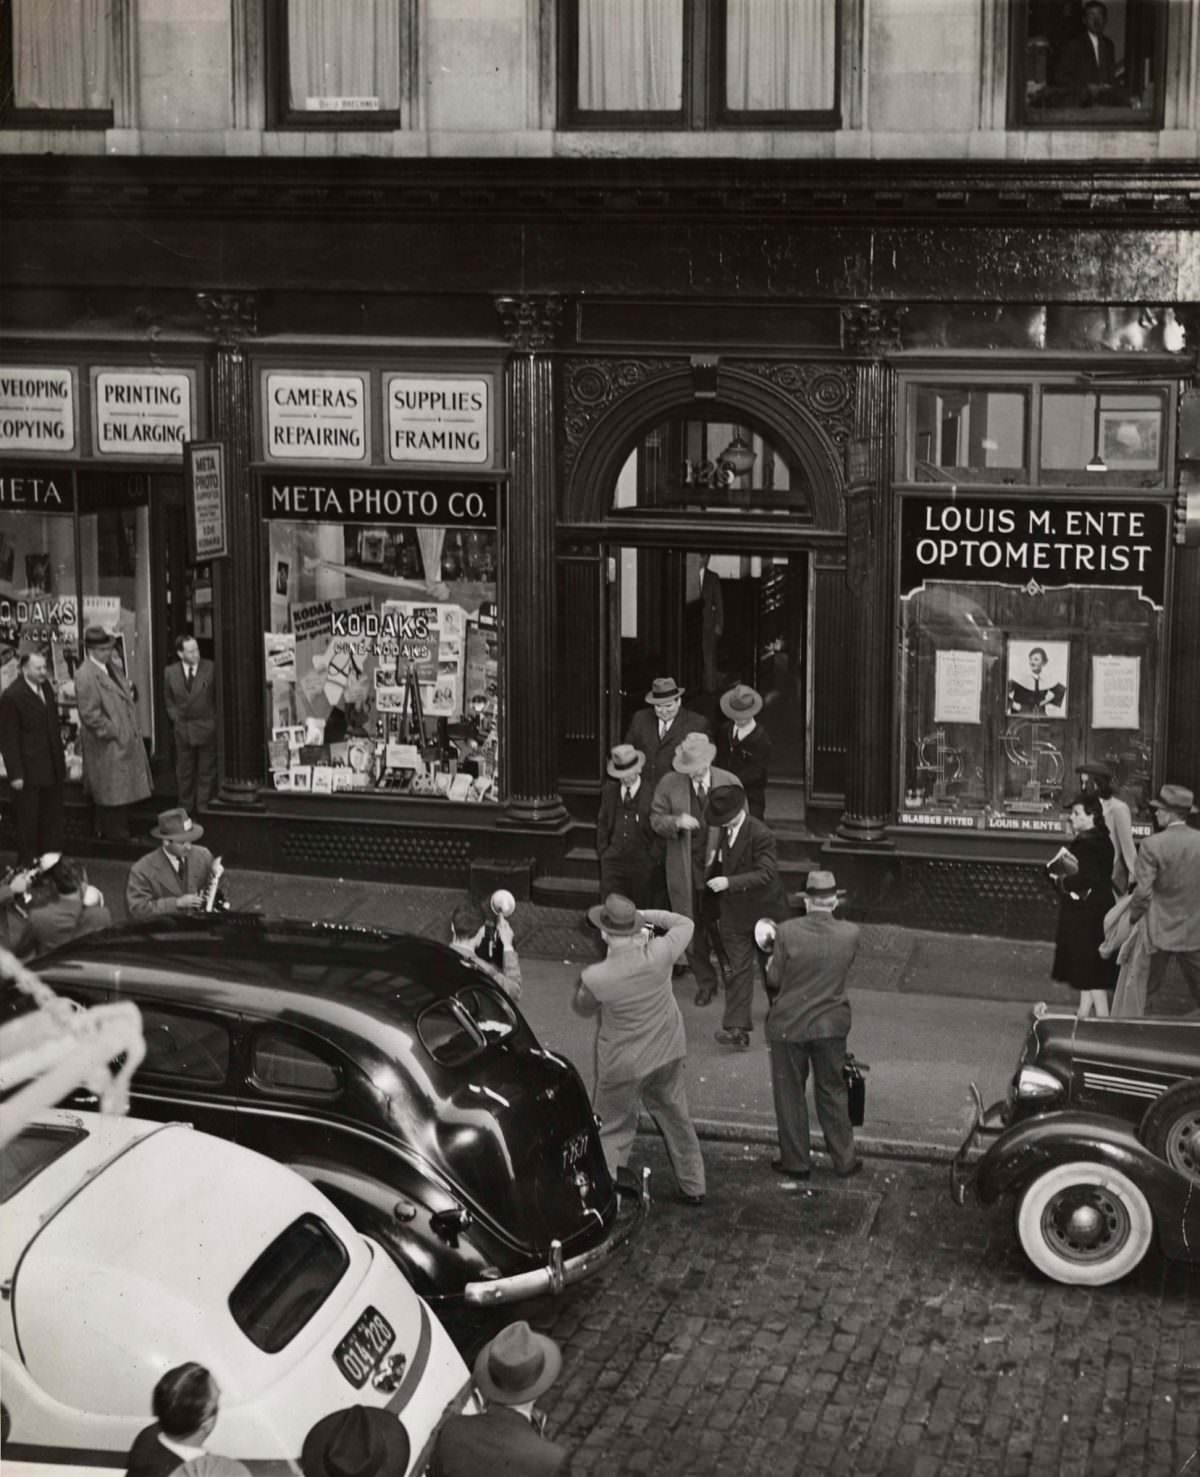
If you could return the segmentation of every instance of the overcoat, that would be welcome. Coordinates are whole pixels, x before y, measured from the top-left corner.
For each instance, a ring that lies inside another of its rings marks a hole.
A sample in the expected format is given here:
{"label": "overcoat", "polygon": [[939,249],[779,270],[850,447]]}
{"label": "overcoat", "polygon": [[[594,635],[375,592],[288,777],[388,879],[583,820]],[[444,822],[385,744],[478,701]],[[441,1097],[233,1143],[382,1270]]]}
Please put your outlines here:
{"label": "overcoat", "polygon": [[709,726],[704,716],[682,707],[660,738],[657,714],[652,705],[635,712],[624,741],[647,755],[642,782],[655,786],[663,777],[672,772],[672,761],[680,743],[686,735],[693,732],[708,734]]}
{"label": "overcoat", "polygon": [[[679,829],[678,818],[691,813],[692,782],[689,776],[672,771],[657,784],[651,807],[651,825],[656,834],[664,839],[666,882],[671,908],[684,916],[693,917],[692,890],[702,879],[693,879],[692,846],[693,831]],[[715,766],[710,769],[709,790],[724,785],[741,785],[736,776]],[[719,840],[718,828],[708,828],[704,856],[711,856]]]}
{"label": "overcoat", "polygon": [[102,668],[88,658],[75,669],[76,701],[79,713],[84,787],[98,806],[114,807],[129,805],[152,794],[151,771],[139,725],[135,703],[126,679],[109,664]]}
{"label": "overcoat", "polygon": [[30,787],[48,787],[62,783],[65,776],[65,761],[61,736],[59,710],[54,689],[47,680],[41,684],[41,698],[32,690],[23,676],[17,676],[0,697],[0,749],[9,779],[22,779]]}
{"label": "overcoat", "polygon": [[1112,885],[1113,847],[1106,833],[1094,830],[1078,834],[1067,846],[1079,864],[1079,872],[1060,881],[1061,899],[1051,977],[1078,990],[1113,990],[1118,972],[1115,960],[1100,956],[1099,949],[1105,934],[1105,916],[1114,903]]}
{"label": "overcoat", "polygon": [[131,868],[126,887],[126,906],[129,918],[140,918],[175,911],[177,898],[188,893],[203,893],[210,883],[214,857],[205,846],[193,845],[185,857],[181,874],[177,873],[161,847],[138,860]]}
{"label": "overcoat", "polygon": [[711,862],[717,861],[722,839],[721,828],[716,828],[716,844],[711,854],[709,871],[728,877],[729,887],[717,895],[721,930],[737,933],[750,933],[759,919],[767,917],[779,922],[788,916],[788,907],[783,887],[779,877],[776,840],[768,825],[748,814],[740,826],[733,848],[728,850],[723,865],[717,865],[714,872]]}

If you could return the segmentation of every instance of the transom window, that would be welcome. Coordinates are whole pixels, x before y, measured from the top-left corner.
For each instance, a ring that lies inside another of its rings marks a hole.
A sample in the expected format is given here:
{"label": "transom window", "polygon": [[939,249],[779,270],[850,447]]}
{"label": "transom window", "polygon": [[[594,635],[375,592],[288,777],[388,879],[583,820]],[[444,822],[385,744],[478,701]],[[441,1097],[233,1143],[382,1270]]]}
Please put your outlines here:
{"label": "transom window", "polygon": [[116,0],[0,0],[0,119],[6,127],[71,127],[108,128],[113,123],[114,55],[114,12]]}
{"label": "transom window", "polygon": [[839,120],[838,54],[843,0],[561,0],[560,48],[564,126],[702,129],[723,126],[774,126],[837,127]]}

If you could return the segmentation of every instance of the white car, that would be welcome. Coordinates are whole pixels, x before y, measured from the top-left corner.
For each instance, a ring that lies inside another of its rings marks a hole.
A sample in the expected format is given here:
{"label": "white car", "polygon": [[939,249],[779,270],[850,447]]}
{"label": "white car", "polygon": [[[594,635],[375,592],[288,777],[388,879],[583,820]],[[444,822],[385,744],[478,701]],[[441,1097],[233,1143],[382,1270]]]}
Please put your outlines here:
{"label": "white car", "polygon": [[327,1198],[294,1172],[258,1154],[181,1125],[54,1111],[41,1115],[0,1150],[0,1369],[5,1420],[4,1475],[121,1467],[137,1432],[151,1423],[152,1389],[166,1370],[192,1359],[209,1368],[220,1388],[220,1411],[206,1449],[249,1463],[298,1461],[306,1431],[326,1414],[359,1403],[386,1408],[404,1425],[411,1449],[410,1473],[422,1472],[443,1414],[474,1407],[467,1368],[441,1325],[386,1254],[354,1228]]}

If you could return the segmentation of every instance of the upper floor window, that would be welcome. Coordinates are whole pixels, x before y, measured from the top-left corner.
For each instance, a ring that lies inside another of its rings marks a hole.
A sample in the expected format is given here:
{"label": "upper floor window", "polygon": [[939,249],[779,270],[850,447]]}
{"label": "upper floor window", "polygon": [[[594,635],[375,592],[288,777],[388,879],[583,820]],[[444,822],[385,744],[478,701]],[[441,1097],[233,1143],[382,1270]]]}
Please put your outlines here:
{"label": "upper floor window", "polygon": [[1084,0],[1018,0],[1012,7],[1012,121],[1016,126],[1062,128],[1145,128],[1161,126],[1167,10],[1161,0]]}
{"label": "upper floor window", "polygon": [[838,57],[842,0],[563,0],[560,32],[563,123],[568,126],[704,129],[725,126],[837,127],[839,120]]}
{"label": "upper floor window", "polygon": [[314,128],[396,129],[401,126],[409,71],[402,63],[408,41],[407,0],[299,0],[268,0],[268,86],[274,126]]}
{"label": "upper floor window", "polygon": [[108,128],[113,123],[114,54],[113,31],[115,0],[0,0],[0,85],[3,89],[0,116],[8,127],[63,127]]}

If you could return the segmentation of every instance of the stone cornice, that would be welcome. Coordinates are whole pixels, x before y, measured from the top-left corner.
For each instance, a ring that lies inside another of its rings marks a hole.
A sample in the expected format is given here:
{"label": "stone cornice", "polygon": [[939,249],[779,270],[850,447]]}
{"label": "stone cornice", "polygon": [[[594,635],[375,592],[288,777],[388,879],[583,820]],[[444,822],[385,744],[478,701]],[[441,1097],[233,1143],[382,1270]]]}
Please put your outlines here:
{"label": "stone cornice", "polygon": [[1054,164],[901,161],[551,160],[311,160],[135,157],[111,158],[12,155],[0,158],[0,184],[10,225],[25,215],[110,219],[121,216],[194,215],[199,230],[215,219],[449,219],[461,217],[534,222],[555,219],[705,221],[735,224],[854,222],[883,227],[935,222],[1166,228],[1200,225],[1200,170],[1194,162]]}

